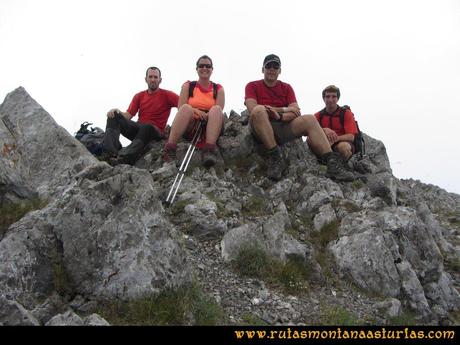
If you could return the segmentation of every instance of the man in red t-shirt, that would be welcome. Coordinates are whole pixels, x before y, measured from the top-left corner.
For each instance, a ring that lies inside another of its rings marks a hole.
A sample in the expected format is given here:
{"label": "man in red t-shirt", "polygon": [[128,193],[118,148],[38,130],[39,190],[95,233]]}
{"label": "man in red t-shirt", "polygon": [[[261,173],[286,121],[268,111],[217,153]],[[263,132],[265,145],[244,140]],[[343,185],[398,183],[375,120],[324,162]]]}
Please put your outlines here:
{"label": "man in red t-shirt", "polygon": [[345,168],[345,163],[339,154],[332,151],[326,135],[313,115],[301,115],[300,109],[297,103],[294,91],[290,85],[278,80],[281,69],[281,63],[278,56],[270,53],[263,61],[262,73],[264,74],[264,79],[247,83],[245,90],[245,104],[250,115],[250,129],[255,138],[263,144],[268,151],[268,176],[274,180],[281,180],[285,166],[284,160],[279,146],[302,136],[308,136],[312,145],[325,161],[327,165],[327,171],[326,176],[341,181],[352,181],[356,179],[355,175]]}
{"label": "man in red t-shirt", "polygon": [[[323,90],[322,93],[323,100],[326,106],[323,110],[314,114],[327,137],[333,151],[339,152],[344,159],[347,160],[353,155],[355,149],[353,144],[354,138],[358,131],[354,117],[354,115],[349,108],[344,111],[344,120],[343,127],[340,119],[340,115],[342,108],[337,104],[340,97],[340,89],[332,84]],[[315,153],[314,148],[312,148]]]}
{"label": "man in red t-shirt", "polygon": [[[160,70],[156,67],[149,67],[146,72],[145,80],[148,86],[147,90],[137,93],[133,98],[127,111],[123,112],[118,109],[111,109],[107,114],[107,121],[106,130],[103,143],[105,152],[113,156],[118,156],[117,162],[129,163],[132,164],[148,143],[152,140],[159,140],[163,138],[163,133],[172,108],[177,107],[179,98],[177,94],[171,91],[158,88],[162,80]],[[123,148],[119,140],[120,134],[133,141],[129,146]],[[135,122],[131,120],[138,112],[138,121]]]}

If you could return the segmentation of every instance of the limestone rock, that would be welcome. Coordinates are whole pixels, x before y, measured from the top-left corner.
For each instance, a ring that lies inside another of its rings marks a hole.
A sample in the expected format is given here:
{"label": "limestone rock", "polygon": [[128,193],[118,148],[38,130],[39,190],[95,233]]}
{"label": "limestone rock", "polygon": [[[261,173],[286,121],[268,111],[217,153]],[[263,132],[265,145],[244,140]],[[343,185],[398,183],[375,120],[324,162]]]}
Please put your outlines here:
{"label": "limestone rock", "polygon": [[57,289],[62,293],[75,293],[100,299],[109,298],[134,298],[143,294],[156,293],[167,287],[179,286],[191,279],[182,250],[177,241],[174,229],[164,216],[158,193],[148,173],[134,168],[121,167],[114,169],[101,162],[84,170],[76,176],[74,183],[67,188],[60,198],[41,210],[28,215],[12,226],[0,245],[0,279],[2,291],[28,305],[33,305],[35,299],[44,298]]}
{"label": "limestone rock", "polygon": [[254,245],[268,253],[274,257],[284,262],[291,256],[296,256],[301,257],[305,260],[305,264],[312,268],[313,272],[319,275],[321,270],[318,264],[314,259],[314,251],[313,247],[299,242],[284,231],[290,224],[286,208],[284,204],[280,204],[277,213],[262,223],[263,225],[252,224],[250,225],[246,224],[228,231],[224,236],[221,242],[221,254],[223,259],[227,261],[235,259],[241,250],[248,246]]}
{"label": "limestone rock", "polygon": [[40,325],[39,321],[35,318],[31,312],[27,310],[19,303],[13,300],[9,300],[3,296],[0,296],[0,323],[6,326],[33,326]]}
{"label": "limestone rock", "polygon": [[65,312],[66,313],[56,315],[45,324],[45,326],[83,326],[85,323],[83,319],[72,311],[73,310],[69,310]]}
{"label": "limestone rock", "polygon": [[[47,196],[53,193],[56,188],[65,185],[76,173],[93,164],[97,161],[83,146],[64,129],[57,124],[54,120],[21,86],[20,87],[7,95],[4,101],[0,106],[0,118],[9,135],[0,139],[0,143],[7,144],[12,148],[12,152],[8,155],[7,159],[15,168],[20,176],[42,196]],[[0,133],[5,133],[5,128]]]}
{"label": "limestone rock", "polygon": [[84,324],[88,326],[110,326],[110,324],[103,318],[97,314],[91,314],[91,315],[85,318],[84,320]]}
{"label": "limestone rock", "polygon": [[376,304],[375,303],[375,308],[383,311],[388,317],[393,318],[397,317],[397,316],[401,315],[402,311],[402,307],[401,303],[398,299],[394,298],[389,298],[384,301]]}
{"label": "limestone rock", "polygon": [[343,236],[336,242],[331,244],[329,248],[334,256],[339,269],[339,274],[343,277],[350,279],[363,289],[383,294],[385,296],[395,297],[399,296],[401,283],[399,275],[394,263],[395,259],[390,251],[385,245],[385,240],[382,231],[375,229],[369,229],[361,232]]}
{"label": "limestone rock", "polygon": [[[148,152],[131,167],[126,165],[114,167],[98,161],[20,87],[7,96],[0,108],[0,205],[19,203],[38,197],[47,201],[46,207],[28,213],[7,229],[0,241],[0,324],[107,324],[96,314],[84,319],[74,313],[89,315],[95,311],[98,300],[129,300],[190,283],[194,274],[188,264],[193,263],[206,287],[235,323],[235,315],[250,314],[271,323],[306,322],[305,309],[317,316],[321,309],[318,301],[327,300],[334,305],[340,299],[360,314],[363,303],[368,301],[368,310],[374,311],[376,302],[363,295],[340,291],[346,284],[325,288],[316,288],[311,299],[290,298],[268,287],[261,288],[259,279],[245,281],[230,271],[228,264],[244,246],[256,245],[273,257],[285,262],[292,256],[300,257],[313,273],[312,280],[325,278],[325,272],[375,294],[386,299],[376,320],[383,321],[410,310],[424,323],[440,323],[460,308],[458,263],[459,245],[460,196],[417,181],[396,179],[393,175],[383,142],[366,135],[366,155],[362,160],[355,156],[348,162],[352,168],[365,175],[365,179],[349,183],[338,183],[325,177],[326,166],[320,165],[303,140],[297,139],[281,147],[287,166],[280,181],[274,182],[266,177],[266,151],[250,134],[247,111],[240,115],[233,111],[225,119],[223,135],[218,139],[219,153],[217,166],[207,169],[202,167],[200,149],[195,153],[172,206],[163,203],[178,171],[175,163],[163,164],[161,158],[164,141],[150,143]],[[179,163],[190,145],[186,141],[178,144]],[[338,225],[337,232],[319,233],[330,222]],[[213,287],[212,279],[218,279],[219,289]]]}

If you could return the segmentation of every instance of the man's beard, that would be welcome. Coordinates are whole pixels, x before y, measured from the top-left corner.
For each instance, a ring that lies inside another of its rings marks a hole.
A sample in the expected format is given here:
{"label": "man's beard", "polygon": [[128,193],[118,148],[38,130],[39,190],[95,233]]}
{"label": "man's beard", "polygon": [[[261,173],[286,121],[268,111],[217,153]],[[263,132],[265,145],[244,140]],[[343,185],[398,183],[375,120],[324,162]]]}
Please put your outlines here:
{"label": "man's beard", "polygon": [[156,91],[158,89],[159,85],[154,86],[150,85],[148,87],[150,91]]}

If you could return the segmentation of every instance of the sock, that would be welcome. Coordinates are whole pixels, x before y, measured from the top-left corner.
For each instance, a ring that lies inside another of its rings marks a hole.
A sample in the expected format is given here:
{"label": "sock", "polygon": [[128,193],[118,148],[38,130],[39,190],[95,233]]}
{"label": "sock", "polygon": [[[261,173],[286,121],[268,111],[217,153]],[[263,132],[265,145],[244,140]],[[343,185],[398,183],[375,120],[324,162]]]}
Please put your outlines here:
{"label": "sock", "polygon": [[216,144],[212,144],[206,143],[203,149],[205,151],[216,151],[217,147]]}
{"label": "sock", "polygon": [[165,144],[165,150],[175,151],[177,148],[177,144],[175,143],[169,143],[169,142]]}

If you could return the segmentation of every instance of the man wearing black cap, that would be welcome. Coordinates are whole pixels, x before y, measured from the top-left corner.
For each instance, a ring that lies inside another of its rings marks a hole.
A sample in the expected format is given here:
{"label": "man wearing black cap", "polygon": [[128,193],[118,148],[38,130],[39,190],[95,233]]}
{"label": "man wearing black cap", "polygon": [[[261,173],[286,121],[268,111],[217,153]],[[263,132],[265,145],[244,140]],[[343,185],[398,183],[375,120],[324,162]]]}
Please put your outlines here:
{"label": "man wearing black cap", "polygon": [[253,134],[265,147],[268,151],[268,176],[274,180],[281,180],[285,164],[279,146],[302,136],[309,136],[309,142],[327,164],[326,176],[339,181],[354,181],[357,177],[345,168],[345,163],[339,154],[331,151],[330,145],[324,132],[313,115],[301,115],[293,88],[288,84],[278,80],[281,69],[281,61],[277,55],[269,54],[263,61],[262,73],[264,74],[264,79],[250,82],[245,87],[245,104],[250,114],[250,127]]}

